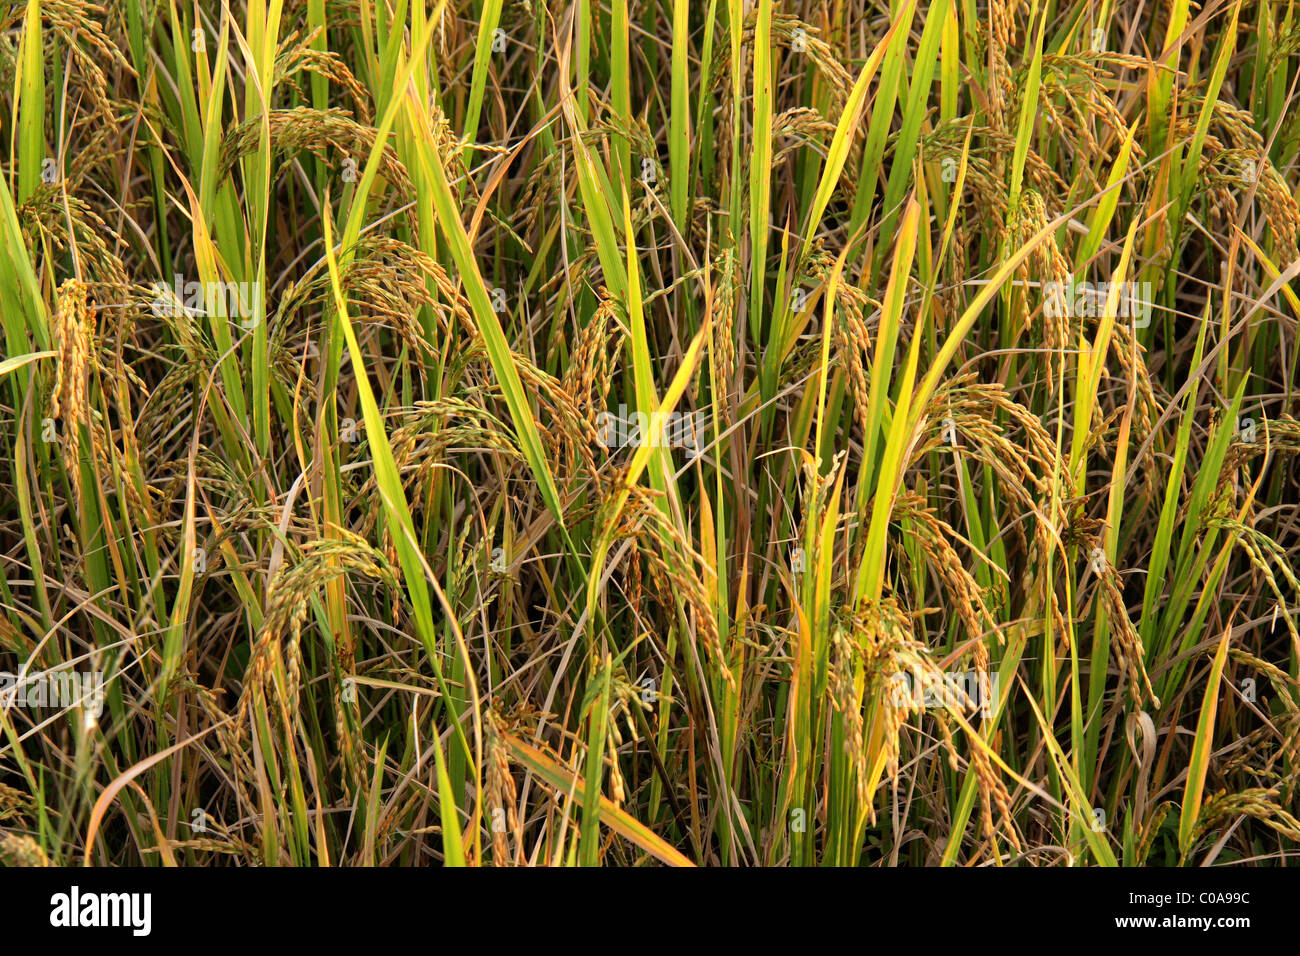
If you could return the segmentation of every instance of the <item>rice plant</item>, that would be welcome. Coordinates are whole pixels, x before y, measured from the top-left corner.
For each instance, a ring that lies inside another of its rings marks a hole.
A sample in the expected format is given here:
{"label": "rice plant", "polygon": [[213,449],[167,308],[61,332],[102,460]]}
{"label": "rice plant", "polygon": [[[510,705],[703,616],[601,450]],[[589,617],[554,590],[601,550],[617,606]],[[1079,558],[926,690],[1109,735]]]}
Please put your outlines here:
{"label": "rice plant", "polygon": [[1291,0],[862,0],[858,3],[756,0],[17,0],[0,8],[0,861],[18,865],[273,866],[443,865],[1008,866],[1281,865],[1300,855],[1299,468],[1300,8]]}

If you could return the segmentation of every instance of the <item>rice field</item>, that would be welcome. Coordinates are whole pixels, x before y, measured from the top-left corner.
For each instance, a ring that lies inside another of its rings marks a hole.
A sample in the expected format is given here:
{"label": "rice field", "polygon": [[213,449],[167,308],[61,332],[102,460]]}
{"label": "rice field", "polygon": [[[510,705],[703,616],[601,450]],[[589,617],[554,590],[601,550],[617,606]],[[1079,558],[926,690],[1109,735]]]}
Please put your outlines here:
{"label": "rice field", "polygon": [[17,0],[0,12],[0,862],[33,866],[1281,866],[1300,860],[1300,376],[1300,6],[1292,0],[802,0]]}

